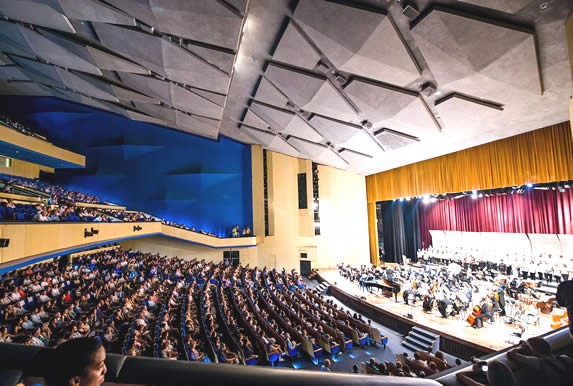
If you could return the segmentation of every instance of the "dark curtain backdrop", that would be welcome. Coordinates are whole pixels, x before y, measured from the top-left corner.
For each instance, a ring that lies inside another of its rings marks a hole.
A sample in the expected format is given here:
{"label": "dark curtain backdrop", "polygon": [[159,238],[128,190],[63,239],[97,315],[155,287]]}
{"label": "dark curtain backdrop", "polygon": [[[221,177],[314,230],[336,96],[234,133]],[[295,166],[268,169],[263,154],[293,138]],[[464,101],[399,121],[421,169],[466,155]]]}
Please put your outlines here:
{"label": "dark curtain backdrop", "polygon": [[405,243],[405,255],[409,258],[417,262],[417,252],[421,247],[420,220],[418,206],[421,205],[421,200],[412,200],[404,203],[403,213],[404,217]]}
{"label": "dark curtain backdrop", "polygon": [[469,196],[456,199],[441,200],[434,203],[418,205],[419,212],[422,247],[428,247],[431,243],[431,236],[428,230],[445,230],[475,232],[541,233],[546,234],[573,234],[573,189],[567,189],[563,192],[556,190],[542,190],[530,189],[521,194],[509,194],[473,199]]}
{"label": "dark curtain backdrop", "polygon": [[416,252],[420,247],[420,232],[418,207],[418,201],[414,200],[409,202],[391,201],[381,202],[381,206],[384,242],[385,261],[401,263],[403,262],[402,256],[405,255],[409,258],[416,258]]}

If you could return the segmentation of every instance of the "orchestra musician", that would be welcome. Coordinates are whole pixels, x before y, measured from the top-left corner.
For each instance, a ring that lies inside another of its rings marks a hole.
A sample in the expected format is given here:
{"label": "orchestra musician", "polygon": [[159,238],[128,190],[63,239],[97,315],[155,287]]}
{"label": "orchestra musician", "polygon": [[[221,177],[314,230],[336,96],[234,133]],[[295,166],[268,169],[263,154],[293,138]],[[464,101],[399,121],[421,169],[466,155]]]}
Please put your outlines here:
{"label": "orchestra musician", "polygon": [[489,320],[492,322],[494,322],[492,305],[487,297],[485,297],[480,301],[481,305],[480,307],[481,309],[481,314],[476,318],[476,322],[474,326],[474,328],[482,328],[484,324],[485,321]]}

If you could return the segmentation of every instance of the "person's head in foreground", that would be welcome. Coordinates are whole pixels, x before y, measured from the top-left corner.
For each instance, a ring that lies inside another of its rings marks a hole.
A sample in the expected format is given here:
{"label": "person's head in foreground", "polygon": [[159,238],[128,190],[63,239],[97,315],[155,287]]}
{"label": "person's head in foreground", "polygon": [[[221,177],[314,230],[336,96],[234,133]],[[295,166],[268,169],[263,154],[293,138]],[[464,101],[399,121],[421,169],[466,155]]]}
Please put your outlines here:
{"label": "person's head in foreground", "polygon": [[50,365],[46,367],[45,378],[46,386],[98,386],[104,384],[104,379],[107,369],[105,364],[106,354],[105,350],[98,338],[77,338],[62,343],[42,357],[48,361],[43,365]]}

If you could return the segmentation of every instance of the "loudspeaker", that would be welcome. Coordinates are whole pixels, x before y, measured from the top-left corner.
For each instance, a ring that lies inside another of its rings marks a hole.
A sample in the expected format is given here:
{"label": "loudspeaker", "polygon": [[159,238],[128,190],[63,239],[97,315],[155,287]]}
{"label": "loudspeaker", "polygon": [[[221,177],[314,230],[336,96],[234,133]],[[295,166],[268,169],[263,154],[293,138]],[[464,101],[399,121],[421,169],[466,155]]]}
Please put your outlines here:
{"label": "loudspeaker", "polygon": [[308,208],[307,197],[307,192],[306,173],[299,173],[298,176],[298,208],[301,209],[306,209]]}
{"label": "loudspeaker", "polygon": [[0,248],[5,248],[9,246],[10,239],[2,239],[4,238],[0,239]]}

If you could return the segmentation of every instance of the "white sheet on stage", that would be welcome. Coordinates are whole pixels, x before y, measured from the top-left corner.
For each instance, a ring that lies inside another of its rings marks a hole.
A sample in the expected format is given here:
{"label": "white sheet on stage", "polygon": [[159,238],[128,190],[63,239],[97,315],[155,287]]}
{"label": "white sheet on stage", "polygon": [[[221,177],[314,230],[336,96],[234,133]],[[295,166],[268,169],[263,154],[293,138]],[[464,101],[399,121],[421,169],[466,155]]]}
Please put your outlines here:
{"label": "white sheet on stage", "polygon": [[543,253],[547,254],[551,254],[553,256],[559,256],[562,254],[562,250],[561,243],[557,235],[553,234],[528,234],[532,244],[532,256],[538,256]]}
{"label": "white sheet on stage", "polygon": [[537,256],[542,253],[549,254],[556,256],[563,255],[573,258],[573,235],[539,234],[513,233],[487,232],[471,232],[430,230],[433,247],[442,249],[446,247],[451,251],[461,248],[465,250],[475,250],[477,254],[483,257],[495,257],[499,258],[517,253],[519,255],[528,255]]}
{"label": "white sheet on stage", "polygon": [[564,258],[565,257],[573,258],[573,235],[558,235],[561,245]]}

